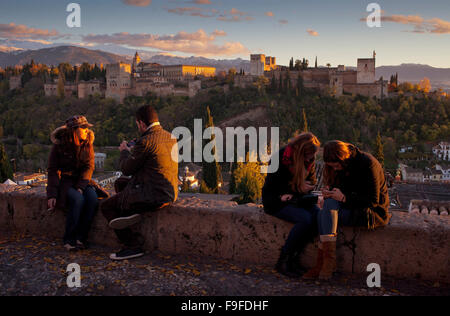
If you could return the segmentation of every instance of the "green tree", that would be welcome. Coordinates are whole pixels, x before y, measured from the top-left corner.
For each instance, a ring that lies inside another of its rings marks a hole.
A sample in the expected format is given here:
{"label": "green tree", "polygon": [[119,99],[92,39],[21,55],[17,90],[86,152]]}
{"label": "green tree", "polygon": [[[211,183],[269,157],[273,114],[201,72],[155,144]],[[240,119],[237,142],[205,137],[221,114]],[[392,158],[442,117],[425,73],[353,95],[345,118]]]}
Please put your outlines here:
{"label": "green tree", "polygon": [[64,72],[62,71],[60,71],[58,77],[58,82],[57,87],[58,97],[62,99],[65,95],[65,86],[64,88],[65,81]]}
{"label": "green tree", "polygon": [[13,174],[11,166],[5,149],[2,142],[1,144],[0,142],[0,183],[4,183],[7,179],[11,179],[13,178]]}
{"label": "green tree", "polygon": [[[223,183],[222,179],[221,170],[220,166],[215,157],[213,162],[209,162],[203,161],[202,166],[203,181],[200,189],[202,193],[209,193],[208,191],[213,193],[218,194],[221,183]],[[207,123],[205,128],[214,127],[213,121],[213,117],[211,115],[209,105],[207,108]],[[215,135],[213,133],[209,141],[214,142],[214,145],[210,153],[215,156],[216,152],[215,143]],[[208,190],[204,188],[205,184]]]}
{"label": "green tree", "polygon": [[238,204],[251,203],[256,203],[261,199],[262,189],[265,179],[265,175],[260,172],[261,163],[255,162],[250,162],[249,155],[247,152],[246,158],[246,162],[244,163],[241,162],[236,164],[236,168],[233,172],[232,180],[233,182],[234,190],[232,193],[240,195],[238,199]]}
{"label": "green tree", "polygon": [[303,127],[302,131],[304,132],[308,132],[309,130],[306,114],[304,107],[302,113],[303,111],[302,119],[303,117]]}
{"label": "green tree", "polygon": [[378,133],[375,144],[374,156],[380,163],[384,168],[384,152],[383,145],[380,133]]}

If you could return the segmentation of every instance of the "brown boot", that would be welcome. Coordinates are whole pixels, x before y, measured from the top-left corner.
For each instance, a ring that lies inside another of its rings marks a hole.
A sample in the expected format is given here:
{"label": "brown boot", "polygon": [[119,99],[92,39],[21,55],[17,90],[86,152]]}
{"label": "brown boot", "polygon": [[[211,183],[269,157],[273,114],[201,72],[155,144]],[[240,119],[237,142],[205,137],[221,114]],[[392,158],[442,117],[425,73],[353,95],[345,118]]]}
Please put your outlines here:
{"label": "brown boot", "polygon": [[337,271],[336,270],[336,240],[332,241],[323,242],[323,259],[324,261],[319,275],[319,279],[324,280],[329,280],[332,276],[333,272]]}
{"label": "brown boot", "polygon": [[315,279],[318,278],[319,275],[322,268],[323,262],[323,251],[321,248],[322,246],[319,242],[319,246],[316,261],[316,265],[305,273],[302,278],[307,280],[311,279]]}

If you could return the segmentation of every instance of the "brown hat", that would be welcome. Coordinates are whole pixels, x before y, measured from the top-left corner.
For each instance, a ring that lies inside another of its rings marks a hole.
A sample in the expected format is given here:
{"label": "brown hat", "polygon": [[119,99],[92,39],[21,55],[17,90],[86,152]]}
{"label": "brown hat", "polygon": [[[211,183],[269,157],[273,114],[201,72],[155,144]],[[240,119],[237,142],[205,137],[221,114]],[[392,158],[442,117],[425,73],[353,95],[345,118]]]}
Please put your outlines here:
{"label": "brown hat", "polygon": [[83,116],[79,115],[76,115],[66,120],[66,126],[69,128],[73,128],[84,127],[82,128],[92,127],[93,125],[88,123],[87,119]]}

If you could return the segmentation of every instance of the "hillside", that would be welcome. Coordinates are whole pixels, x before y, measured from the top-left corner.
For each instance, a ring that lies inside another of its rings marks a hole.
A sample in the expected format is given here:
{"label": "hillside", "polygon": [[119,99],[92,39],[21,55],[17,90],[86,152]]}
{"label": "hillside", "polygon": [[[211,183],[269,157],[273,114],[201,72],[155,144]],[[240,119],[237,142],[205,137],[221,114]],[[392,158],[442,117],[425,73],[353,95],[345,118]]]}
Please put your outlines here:
{"label": "hillside", "polygon": [[35,50],[28,50],[20,52],[8,53],[0,52],[0,67],[4,67],[14,65],[23,65],[30,62],[33,59],[37,63],[41,63],[49,65],[57,65],[60,63],[67,62],[73,65],[85,62],[92,64],[96,63],[99,64],[107,64],[122,61],[130,62],[131,60],[126,57],[97,50],[91,50],[84,48],[72,46],[59,46],[57,47],[47,48]]}

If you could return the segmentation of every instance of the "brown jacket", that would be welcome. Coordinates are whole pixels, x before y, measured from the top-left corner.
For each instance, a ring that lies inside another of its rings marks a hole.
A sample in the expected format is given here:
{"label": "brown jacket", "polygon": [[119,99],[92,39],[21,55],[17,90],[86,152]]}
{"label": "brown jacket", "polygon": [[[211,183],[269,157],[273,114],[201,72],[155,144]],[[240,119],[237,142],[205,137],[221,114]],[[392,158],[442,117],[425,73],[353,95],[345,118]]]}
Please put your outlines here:
{"label": "brown jacket", "polygon": [[[172,148],[177,145],[177,140],[171,138],[172,134],[164,130],[161,126],[157,125],[152,127],[143,134],[137,141],[131,152],[125,151],[121,151],[120,162],[120,169],[125,176],[133,176],[125,188],[121,193],[121,197],[120,201],[122,209],[140,208],[145,210],[149,208],[156,207],[166,203],[170,203],[176,201],[178,194],[178,163],[177,159],[173,161],[171,156]],[[178,153],[178,149],[174,152]]]}
{"label": "brown jacket", "polygon": [[67,190],[71,187],[85,189],[91,179],[95,167],[93,142],[95,137],[93,132],[89,130],[87,140],[81,144],[78,155],[65,141],[69,130],[63,126],[55,130],[51,135],[51,140],[53,144],[49,157],[48,168],[47,198],[57,198],[57,207],[61,208],[65,206]]}

